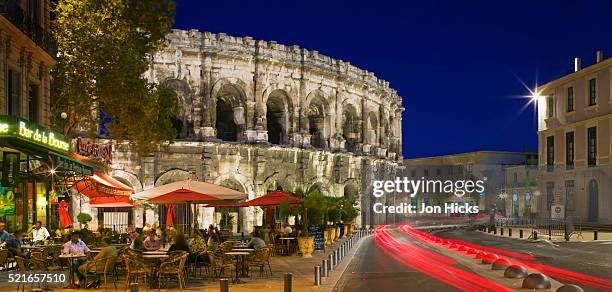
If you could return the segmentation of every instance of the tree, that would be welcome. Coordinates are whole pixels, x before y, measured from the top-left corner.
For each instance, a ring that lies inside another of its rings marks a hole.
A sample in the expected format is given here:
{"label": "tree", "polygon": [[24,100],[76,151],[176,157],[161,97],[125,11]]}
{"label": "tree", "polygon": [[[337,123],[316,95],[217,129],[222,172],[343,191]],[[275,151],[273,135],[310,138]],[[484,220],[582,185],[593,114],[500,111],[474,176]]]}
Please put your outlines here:
{"label": "tree", "polygon": [[[120,141],[128,138],[139,153],[145,154],[155,150],[158,145],[166,141],[171,141],[177,135],[171,121],[178,111],[176,94],[169,88],[151,83],[143,75],[148,69],[154,51],[163,45],[166,34],[170,32],[174,19],[175,3],[169,0],[60,0],[55,9],[56,18],[53,28],[59,51],[56,65],[52,70],[52,110],[55,128],[60,129],[67,135],[74,133],[78,129],[85,129],[89,134],[96,133],[100,122],[100,115],[109,116],[112,120],[107,127],[108,132],[111,137]],[[60,113],[66,113],[67,117],[63,120]]]}

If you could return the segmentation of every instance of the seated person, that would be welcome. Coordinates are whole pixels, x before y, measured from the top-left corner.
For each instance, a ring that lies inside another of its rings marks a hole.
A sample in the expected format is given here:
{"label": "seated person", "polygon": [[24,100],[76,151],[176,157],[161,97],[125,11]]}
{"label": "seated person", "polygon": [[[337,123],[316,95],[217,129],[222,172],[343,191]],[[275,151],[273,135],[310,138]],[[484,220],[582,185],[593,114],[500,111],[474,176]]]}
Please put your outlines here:
{"label": "seated person", "polygon": [[9,251],[14,255],[12,256],[18,256],[24,258],[26,257],[26,255],[21,248],[21,246],[23,243],[23,236],[21,231],[20,230],[16,230],[12,236],[11,234],[6,242],[6,246]]}
{"label": "seated person", "polygon": [[130,249],[135,249],[135,243],[136,239],[140,236],[138,232],[134,231],[129,233],[129,239],[131,243],[130,244]]}
{"label": "seated person", "polygon": [[143,250],[146,251],[155,251],[161,248],[161,241],[157,236],[155,231],[154,230],[150,230],[148,235],[146,239],[143,242]]}
{"label": "seated person", "polygon": [[[66,242],[63,249],[63,254],[67,255],[71,254],[76,255],[87,255],[90,251],[86,244],[80,239],[80,234],[76,232],[73,232],[70,241]],[[80,272],[79,268],[82,264],[86,262],[86,257],[72,258],[72,266],[74,271],[78,278],[81,285],[85,283],[85,276]]]}
{"label": "seated person", "polygon": [[0,243],[4,243],[5,242],[9,239],[9,234],[5,229],[5,223],[1,222],[0,223]]}
{"label": "seated person", "polygon": [[[111,245],[111,240],[108,236],[102,239],[102,248],[100,252],[95,256],[91,262],[88,261],[82,264],[78,268],[79,274],[84,275],[88,272],[93,273],[103,273],[106,263],[106,259],[113,257],[117,257],[118,253],[116,248]],[[88,288],[92,288],[100,285],[101,281],[102,280],[98,279],[87,286]],[[85,282],[83,280],[81,283]]]}
{"label": "seated person", "polygon": [[34,244],[43,244],[46,239],[50,237],[50,234],[46,228],[42,226],[42,222],[41,221],[37,221],[34,228],[32,228],[31,232],[32,240]]}
{"label": "seated person", "polygon": [[184,234],[180,233],[178,233],[175,238],[175,242],[172,244],[168,250],[168,253],[175,251],[181,250],[190,253],[190,247]]}
{"label": "seated person", "polygon": [[287,236],[291,234],[293,231],[293,230],[289,224],[285,224],[285,227],[283,229],[283,234]]}
{"label": "seated person", "polygon": [[266,244],[264,240],[260,237],[261,235],[261,231],[257,230],[256,230],[252,233],[252,237],[247,246],[249,247],[247,248],[252,248],[256,250],[260,250],[262,248],[266,246]]}

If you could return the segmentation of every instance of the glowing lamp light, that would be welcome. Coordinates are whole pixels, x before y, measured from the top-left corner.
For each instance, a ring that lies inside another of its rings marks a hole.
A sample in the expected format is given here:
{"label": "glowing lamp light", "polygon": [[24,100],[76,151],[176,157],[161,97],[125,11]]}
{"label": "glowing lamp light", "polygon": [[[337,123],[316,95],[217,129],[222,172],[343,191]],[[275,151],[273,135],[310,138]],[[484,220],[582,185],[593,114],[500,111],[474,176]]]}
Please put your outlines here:
{"label": "glowing lamp light", "polygon": [[46,207],[47,203],[46,199],[43,197],[39,197],[37,201],[37,207],[42,209]]}
{"label": "glowing lamp light", "polygon": [[55,175],[56,174],[56,170],[54,169],[50,169],[49,172],[51,175]]}

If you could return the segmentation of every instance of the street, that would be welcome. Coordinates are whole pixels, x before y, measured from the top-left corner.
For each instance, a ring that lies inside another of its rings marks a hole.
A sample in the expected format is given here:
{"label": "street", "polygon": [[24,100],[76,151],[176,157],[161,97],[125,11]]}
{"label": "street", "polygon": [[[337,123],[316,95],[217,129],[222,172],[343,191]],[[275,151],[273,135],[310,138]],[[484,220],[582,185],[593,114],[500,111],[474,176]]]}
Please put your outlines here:
{"label": "street", "polygon": [[[421,233],[406,226],[381,230],[365,240],[336,286],[335,291],[458,291],[512,291],[505,282],[488,279],[477,269],[448,257],[448,249],[442,248],[440,244],[429,244],[421,238]],[[555,246],[547,242],[529,242],[493,236],[465,229],[458,229],[434,233],[436,236],[467,247],[478,247],[485,252],[489,249],[501,255],[508,255],[508,258],[515,257],[531,269],[537,269],[563,284],[577,284],[587,291],[605,291],[612,288],[610,273],[612,269],[612,254],[604,252],[610,249],[611,242],[575,243],[562,244]]]}

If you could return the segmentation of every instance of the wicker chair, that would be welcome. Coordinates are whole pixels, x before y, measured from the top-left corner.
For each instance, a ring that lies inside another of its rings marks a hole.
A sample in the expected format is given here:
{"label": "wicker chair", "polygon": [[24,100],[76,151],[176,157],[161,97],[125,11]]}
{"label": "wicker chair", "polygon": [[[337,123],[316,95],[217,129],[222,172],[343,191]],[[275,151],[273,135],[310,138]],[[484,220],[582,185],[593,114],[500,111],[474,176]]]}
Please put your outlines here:
{"label": "wicker chair", "polygon": [[130,281],[132,279],[135,277],[137,279],[142,275],[144,279],[145,290],[148,291],[148,283],[147,279],[149,278],[151,273],[151,269],[141,260],[136,257],[126,255],[122,258],[126,268],[126,287],[129,287]]}
{"label": "wicker chair", "polygon": [[158,292],[161,287],[161,283],[164,277],[168,278],[172,278],[172,276],[176,276],[178,281],[179,286],[179,290],[182,291],[185,285],[185,264],[187,260],[188,253],[184,252],[182,255],[168,258],[161,262],[158,272]]}
{"label": "wicker chair", "polygon": [[6,250],[0,250],[0,268],[2,268],[2,270],[7,270],[9,267],[9,263],[11,263],[9,260],[9,256],[11,255],[10,251]]}
{"label": "wicker chair", "polygon": [[[270,277],[272,274],[271,268],[269,262],[269,258],[271,253],[271,249],[267,248],[262,248],[259,252],[254,255],[248,263],[248,267],[250,271],[251,267],[256,267],[260,269],[260,278],[261,276],[262,278],[265,273],[265,267],[268,266],[270,273]],[[253,274],[251,271],[251,278],[253,278]]]}
{"label": "wicker chair", "polygon": [[229,271],[229,277],[231,277],[234,272],[236,268],[236,265],[232,263],[223,261],[222,257],[220,257],[214,253],[208,253],[209,256],[211,268],[214,277],[222,277],[220,276],[228,277],[225,273]]}
{"label": "wicker chair", "polygon": [[[107,280],[108,276],[114,277],[113,284],[116,291],[117,287],[117,276],[115,272],[115,268],[117,260],[117,257],[106,257],[92,260],[87,263],[86,274],[86,278],[85,282],[88,283],[89,281],[89,277],[92,276],[99,278],[102,276],[104,281],[105,290],[108,290],[107,285]],[[98,263],[104,263],[104,268],[101,272],[98,268]],[[93,267],[90,269],[90,265]]]}

